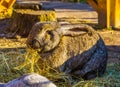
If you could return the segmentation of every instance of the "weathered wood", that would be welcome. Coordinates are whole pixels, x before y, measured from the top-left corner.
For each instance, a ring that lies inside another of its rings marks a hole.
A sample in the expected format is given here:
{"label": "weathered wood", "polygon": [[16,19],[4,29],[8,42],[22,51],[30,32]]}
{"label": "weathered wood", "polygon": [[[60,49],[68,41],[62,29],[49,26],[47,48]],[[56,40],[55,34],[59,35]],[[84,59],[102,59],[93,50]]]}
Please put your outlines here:
{"label": "weathered wood", "polygon": [[42,3],[39,2],[41,1],[18,1],[14,4],[14,8],[17,9],[28,9],[41,10],[42,8]]}
{"label": "weathered wood", "polygon": [[36,22],[45,21],[56,21],[55,12],[53,11],[38,11],[27,9],[17,9],[13,11],[12,19],[10,23],[10,25],[11,25],[9,29],[7,29],[7,33],[8,32],[6,36],[6,37],[11,38],[9,37],[14,37],[15,35],[19,35],[25,37],[27,37],[32,27]]}

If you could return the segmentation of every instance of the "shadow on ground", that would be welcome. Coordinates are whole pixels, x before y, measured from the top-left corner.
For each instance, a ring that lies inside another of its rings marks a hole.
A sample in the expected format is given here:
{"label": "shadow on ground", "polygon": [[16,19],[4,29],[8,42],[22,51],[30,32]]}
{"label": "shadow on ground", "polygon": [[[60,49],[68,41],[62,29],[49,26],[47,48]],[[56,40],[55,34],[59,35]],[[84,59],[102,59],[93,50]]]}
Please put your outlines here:
{"label": "shadow on ground", "polygon": [[63,2],[42,2],[43,6],[43,8],[47,8],[58,9],[72,9],[68,11],[75,10],[80,10],[89,11],[93,11],[92,7],[91,7],[86,3],[77,3]]}

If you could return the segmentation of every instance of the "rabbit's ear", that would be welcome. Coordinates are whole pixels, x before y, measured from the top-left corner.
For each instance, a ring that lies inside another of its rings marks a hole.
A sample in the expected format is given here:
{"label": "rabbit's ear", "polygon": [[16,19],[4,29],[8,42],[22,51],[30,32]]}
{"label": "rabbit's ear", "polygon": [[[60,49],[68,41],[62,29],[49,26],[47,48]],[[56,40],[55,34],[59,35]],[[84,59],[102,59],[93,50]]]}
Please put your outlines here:
{"label": "rabbit's ear", "polygon": [[77,36],[85,34],[89,32],[89,29],[93,28],[87,25],[81,25],[83,24],[79,25],[65,25],[61,26],[60,30],[59,28],[59,33],[64,36]]}

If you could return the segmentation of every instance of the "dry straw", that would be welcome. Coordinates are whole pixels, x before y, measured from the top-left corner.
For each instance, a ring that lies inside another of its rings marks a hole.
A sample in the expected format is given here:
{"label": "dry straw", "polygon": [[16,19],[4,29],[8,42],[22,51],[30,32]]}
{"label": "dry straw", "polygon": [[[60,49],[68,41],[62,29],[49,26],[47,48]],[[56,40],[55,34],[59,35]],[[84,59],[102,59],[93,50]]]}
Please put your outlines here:
{"label": "dry straw", "polygon": [[[20,49],[13,51],[15,50],[9,51],[5,51],[0,53],[0,82],[7,82],[16,78],[17,78],[26,73],[29,73],[34,72],[42,75],[48,78],[52,81],[59,87],[119,87],[120,85],[120,64],[114,64],[112,65],[108,64],[106,73],[102,77],[96,78],[92,80],[85,81],[79,77],[77,77],[63,73],[61,73],[57,71],[49,66],[49,63],[46,62],[45,64],[39,64],[39,60],[41,59],[40,55],[34,50],[29,48],[25,50],[24,49]],[[23,50],[25,51],[23,53]]]}

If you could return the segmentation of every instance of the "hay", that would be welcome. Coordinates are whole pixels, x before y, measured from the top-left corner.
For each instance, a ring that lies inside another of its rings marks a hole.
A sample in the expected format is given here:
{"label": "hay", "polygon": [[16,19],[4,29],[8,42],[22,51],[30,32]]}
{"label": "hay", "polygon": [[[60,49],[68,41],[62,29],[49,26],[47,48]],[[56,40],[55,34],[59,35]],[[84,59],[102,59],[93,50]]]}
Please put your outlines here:
{"label": "hay", "polygon": [[[120,83],[120,64],[111,64],[113,65],[108,64],[106,73],[102,76],[102,77],[91,80],[85,81],[82,79],[78,77],[73,76],[63,73],[61,73],[51,68],[47,63],[45,64],[37,64],[40,62],[36,62],[39,60],[37,59],[42,59],[36,51],[32,49],[24,49],[24,52],[19,49],[17,51],[15,50],[10,51],[10,52],[5,51],[0,53],[0,82],[7,82],[14,79],[19,77],[24,74],[28,73],[33,72],[40,74],[48,78],[54,82],[58,87],[119,87]],[[26,65],[24,67],[20,67],[24,64]],[[41,66],[37,66],[40,65],[42,65]],[[42,68],[40,67],[42,66]]]}
{"label": "hay", "polygon": [[2,12],[0,12],[0,19],[9,18],[12,16],[13,9],[11,8],[7,9],[6,9]]}
{"label": "hay", "polygon": [[4,51],[0,53],[0,78],[1,82],[8,82],[10,80],[14,80],[12,79],[20,76],[21,76],[21,73],[17,72],[13,70],[13,67],[17,66],[23,62],[24,61],[23,56],[24,55],[19,52],[13,51],[11,50],[10,52]]}

